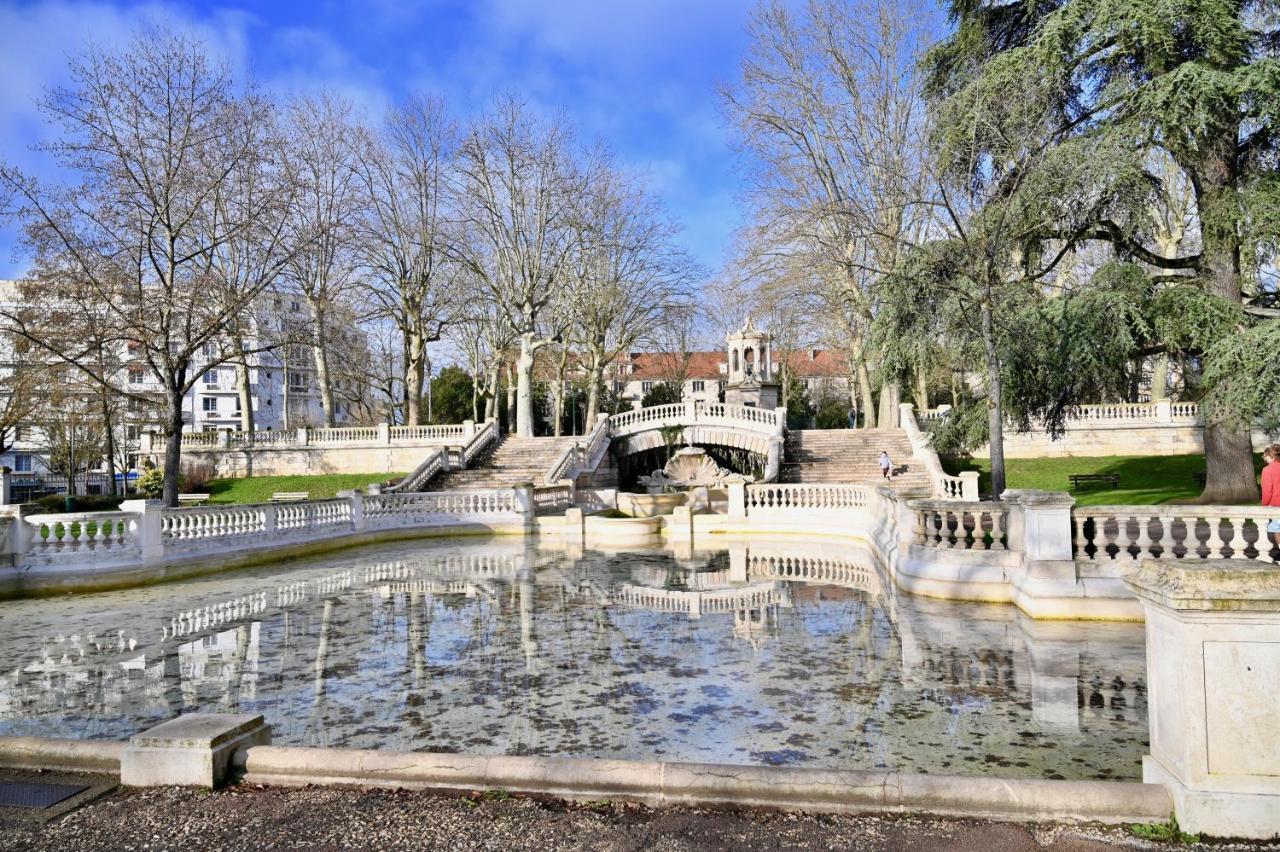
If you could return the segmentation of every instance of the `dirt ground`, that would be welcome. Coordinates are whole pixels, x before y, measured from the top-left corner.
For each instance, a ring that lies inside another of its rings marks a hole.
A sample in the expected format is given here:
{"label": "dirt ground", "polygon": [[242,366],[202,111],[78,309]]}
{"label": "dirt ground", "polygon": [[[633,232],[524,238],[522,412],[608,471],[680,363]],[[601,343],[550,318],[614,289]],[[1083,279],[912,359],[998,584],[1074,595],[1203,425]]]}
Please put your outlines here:
{"label": "dirt ground", "polygon": [[[1125,827],[1026,825],[922,817],[826,816],[747,811],[731,812],[670,808],[656,809],[622,803],[571,804],[514,797],[493,793],[462,798],[399,790],[318,788],[262,788],[240,784],[214,793],[173,787],[138,790],[109,789],[91,802],[60,816],[0,807],[0,850],[209,850],[297,849],[312,850],[719,850],[814,849],[891,850],[975,850],[979,852],[1014,852],[1018,850],[1188,849],[1194,847],[1139,839]],[[1267,848],[1242,844],[1216,844],[1209,848]]]}

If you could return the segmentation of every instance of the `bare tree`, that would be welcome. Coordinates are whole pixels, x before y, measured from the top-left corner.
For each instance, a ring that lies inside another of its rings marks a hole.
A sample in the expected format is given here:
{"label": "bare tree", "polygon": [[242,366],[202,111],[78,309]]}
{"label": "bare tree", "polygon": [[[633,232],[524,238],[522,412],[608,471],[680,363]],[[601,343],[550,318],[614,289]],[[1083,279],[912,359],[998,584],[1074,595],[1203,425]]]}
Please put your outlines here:
{"label": "bare tree", "polygon": [[471,238],[465,255],[468,266],[516,334],[519,351],[514,365],[516,434],[533,436],[532,378],[536,350],[562,335],[568,314],[562,304],[571,297],[563,274],[574,244],[573,222],[576,200],[589,182],[573,161],[573,138],[563,118],[550,121],[536,120],[525,105],[510,96],[499,101],[488,115],[474,125],[461,146],[459,162],[460,189],[458,202]]}
{"label": "bare tree", "polygon": [[354,243],[356,222],[364,202],[358,166],[359,135],[353,125],[350,104],[328,94],[293,99],[285,109],[286,130],[282,137],[281,164],[299,194],[291,207],[290,238],[306,248],[293,254],[285,277],[305,298],[309,311],[312,350],[325,427],[335,425],[335,397],[330,359],[330,326],[333,314],[355,281]]}
{"label": "bare tree", "polygon": [[[246,312],[269,281],[267,276],[215,275],[215,254],[254,231],[271,231],[282,208],[283,186],[270,175],[272,121],[269,106],[251,92],[238,92],[227,68],[211,63],[199,42],[159,29],[138,34],[127,48],[114,53],[95,48],[71,63],[71,87],[54,89],[42,104],[48,117],[62,127],[61,137],[48,148],[81,183],[47,189],[11,167],[0,167],[0,184],[18,200],[26,242],[35,256],[34,282],[47,305],[67,298],[98,306],[115,339],[134,343],[134,357],[159,384],[164,397],[163,429],[166,436],[164,500],[177,505],[184,397],[199,377],[192,364],[197,352]],[[4,311],[9,329],[59,360],[76,366],[97,383],[111,385],[71,329],[52,336],[27,323],[18,311]]]}
{"label": "bare tree", "polygon": [[405,419],[410,425],[424,422],[421,404],[427,361],[427,344],[436,341],[453,317],[461,297],[457,285],[463,271],[455,259],[456,236],[452,232],[447,208],[450,174],[456,149],[456,131],[440,101],[414,96],[390,112],[380,133],[367,134],[357,165],[364,193],[365,213],[359,229],[360,259],[371,278],[372,315],[393,322],[403,338],[400,348]]}
{"label": "bare tree", "polygon": [[[905,248],[918,243],[931,220],[933,189],[926,167],[926,111],[915,66],[922,40],[927,36],[928,16],[922,7],[890,0],[863,0],[850,4],[828,0],[814,0],[797,11],[779,0],[771,0],[755,15],[751,29],[753,42],[739,89],[725,94],[739,125],[744,146],[758,161],[750,197],[756,213],[748,250],[757,262],[769,264],[779,256],[791,256],[817,272],[809,296],[838,332],[855,365],[868,427],[876,424],[870,384],[876,354],[867,351],[869,326],[875,310],[877,284],[895,267]],[[893,377],[886,378],[882,403],[897,393]]]}
{"label": "bare tree", "polygon": [[652,342],[667,323],[681,321],[680,312],[688,310],[692,299],[691,286],[697,270],[692,261],[673,244],[677,229],[655,200],[609,165],[599,170],[582,198],[575,224],[577,234],[567,271],[575,280],[570,339],[582,347],[587,375],[587,409],[585,431],[595,428],[604,373],[615,359],[641,341]]}

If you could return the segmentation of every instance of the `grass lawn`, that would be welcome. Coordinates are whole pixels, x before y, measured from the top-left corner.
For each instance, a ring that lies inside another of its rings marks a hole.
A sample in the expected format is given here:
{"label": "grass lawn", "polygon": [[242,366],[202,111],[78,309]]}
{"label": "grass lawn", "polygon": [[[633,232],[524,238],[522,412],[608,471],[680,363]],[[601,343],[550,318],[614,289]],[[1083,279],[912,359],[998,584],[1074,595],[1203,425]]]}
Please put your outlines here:
{"label": "grass lawn", "polygon": [[348,490],[401,477],[402,473],[371,473],[367,474],[336,474],[281,476],[265,476],[241,478],[224,478],[214,479],[209,482],[210,504],[233,504],[264,503],[269,501],[273,493],[304,491],[313,499],[333,497],[341,490]]}
{"label": "grass lawn", "polygon": [[[1202,490],[1194,475],[1205,470],[1204,455],[1179,455],[1175,456],[1133,456],[1006,459],[1008,487],[1062,491],[1069,491],[1068,474],[1118,473],[1120,488],[1113,490],[1106,487],[1088,487],[1073,494],[1078,505],[1147,505],[1196,498]],[[975,459],[942,459],[944,469],[953,475],[965,470],[980,470],[980,491],[985,494],[990,490],[990,459]],[[1255,456],[1255,468],[1261,472],[1261,457]]]}

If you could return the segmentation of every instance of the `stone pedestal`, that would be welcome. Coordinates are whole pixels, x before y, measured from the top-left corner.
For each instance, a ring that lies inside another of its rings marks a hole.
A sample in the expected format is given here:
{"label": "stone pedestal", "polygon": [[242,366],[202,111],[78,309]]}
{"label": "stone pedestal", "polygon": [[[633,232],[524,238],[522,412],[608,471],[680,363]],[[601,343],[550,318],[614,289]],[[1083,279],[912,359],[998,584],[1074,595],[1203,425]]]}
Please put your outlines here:
{"label": "stone pedestal", "polygon": [[271,744],[271,730],[261,715],[193,713],[177,717],[132,737],[121,759],[121,782],[127,786],[194,786],[212,789],[225,781],[233,754],[240,748]]}
{"label": "stone pedestal", "polygon": [[1164,784],[1174,800],[1177,819],[1183,830],[1227,837],[1270,838],[1280,834],[1280,571],[1269,565],[1240,560],[1204,563],[1149,560],[1125,582],[1139,598],[1145,613],[1151,753],[1143,759],[1144,782]]}

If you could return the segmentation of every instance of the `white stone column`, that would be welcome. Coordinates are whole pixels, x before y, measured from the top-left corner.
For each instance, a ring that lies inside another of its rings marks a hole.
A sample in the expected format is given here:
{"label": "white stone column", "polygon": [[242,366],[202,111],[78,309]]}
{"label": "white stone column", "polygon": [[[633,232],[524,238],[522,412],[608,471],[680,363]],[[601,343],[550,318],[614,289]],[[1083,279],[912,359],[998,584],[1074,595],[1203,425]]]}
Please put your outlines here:
{"label": "white stone column", "polygon": [[298,427],[296,430],[296,441],[298,445],[305,446],[309,444],[309,436],[307,427]]}
{"label": "white stone column", "polygon": [[1167,399],[1159,400],[1154,403],[1155,415],[1156,422],[1164,423],[1168,423],[1172,422],[1172,408],[1171,401]]}
{"label": "white stone column", "polygon": [[1280,834],[1280,570],[1248,560],[1225,560],[1211,564],[1149,559],[1125,581],[1139,598],[1145,615],[1151,752],[1143,761],[1143,781],[1163,784],[1171,793],[1179,826],[1188,832],[1266,840]]}
{"label": "white stone column", "polygon": [[354,532],[359,532],[365,530],[364,495],[357,490],[349,496],[351,516],[352,528]]}
{"label": "white stone column", "polygon": [[536,509],[533,498],[533,488],[529,486],[519,486],[514,489],[515,497],[516,511],[523,516],[526,529],[532,529],[536,515]]}
{"label": "white stone column", "polygon": [[137,542],[142,563],[146,565],[157,564],[163,560],[162,517],[165,507],[161,500],[124,500],[120,505],[121,511],[137,515],[133,531]]}
{"label": "white stone column", "polygon": [[1000,497],[1008,508],[1006,537],[1009,551],[1021,553],[1020,565],[1011,578],[1018,606],[1034,617],[1080,617],[1066,600],[1084,597],[1084,588],[1077,578],[1073,549],[1071,514],[1074,498],[1067,493],[1032,490],[1006,490]]}
{"label": "white stone column", "polygon": [[391,442],[391,428],[389,423],[383,422],[377,424],[378,435],[377,439],[379,444],[384,445],[389,445]]}
{"label": "white stone column", "polygon": [[961,500],[971,502],[979,502],[979,480],[980,474],[976,471],[962,471],[959,475],[961,482]]}
{"label": "white stone column", "polygon": [[463,437],[464,445],[468,443],[474,438],[476,431],[476,425],[474,420],[464,420],[462,425],[463,427]]}
{"label": "white stone column", "polygon": [[738,481],[731,481],[727,483],[728,505],[728,516],[741,518],[747,516],[746,505],[746,486],[744,482]]}

